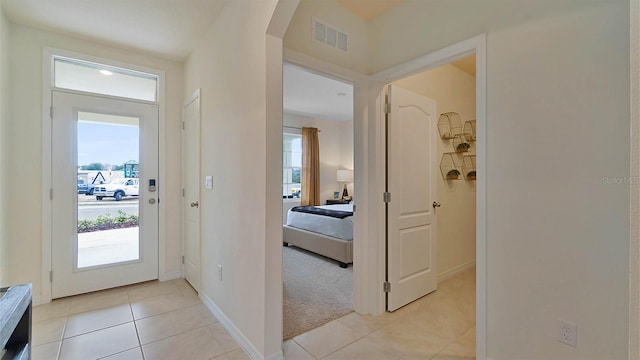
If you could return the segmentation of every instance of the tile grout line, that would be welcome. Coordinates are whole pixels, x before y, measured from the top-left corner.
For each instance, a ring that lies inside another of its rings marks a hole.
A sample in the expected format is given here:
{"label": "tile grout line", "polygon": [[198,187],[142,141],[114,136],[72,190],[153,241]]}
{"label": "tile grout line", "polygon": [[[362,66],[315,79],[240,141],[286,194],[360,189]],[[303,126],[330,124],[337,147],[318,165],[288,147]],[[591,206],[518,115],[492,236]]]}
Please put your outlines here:
{"label": "tile grout line", "polygon": [[319,359],[314,355],[309,352],[309,351],[296,341],[292,338],[291,341],[295,342],[300,348],[308,354],[315,359]]}
{"label": "tile grout line", "polygon": [[132,304],[131,303],[131,298],[130,300],[129,295],[127,292],[127,297],[129,301],[129,306],[131,314],[133,321],[134,328],[136,332],[136,336],[138,341],[140,352],[142,356],[142,359],[145,360],[145,355],[143,350],[139,332],[135,317],[135,315],[133,312]]}
{"label": "tile grout line", "polygon": [[63,341],[61,340],[60,339],[60,343],[58,347],[57,348],[56,355],[55,359],[58,360],[60,358],[62,346]]}
{"label": "tile grout line", "polygon": [[65,316],[65,320],[63,328],[61,337],[59,341],[60,341],[60,345],[58,347],[56,358],[57,359],[59,359],[61,355],[61,351],[64,343],[64,335],[66,331],[68,322],[68,316],[69,315]]}
{"label": "tile grout line", "polygon": [[[176,336],[183,335],[189,332],[197,330],[219,323],[217,320],[216,322],[204,325],[191,329],[185,331],[180,333],[175,334],[162,338],[143,344],[142,344],[140,340],[141,347],[156,343]],[[136,328],[137,330],[137,325]]]}
{"label": "tile grout line", "polygon": [[111,354],[101,357],[100,357],[95,360],[100,360],[105,359],[112,356],[124,353],[125,352],[138,348],[140,347],[133,347],[131,348],[119,351],[115,353]]}

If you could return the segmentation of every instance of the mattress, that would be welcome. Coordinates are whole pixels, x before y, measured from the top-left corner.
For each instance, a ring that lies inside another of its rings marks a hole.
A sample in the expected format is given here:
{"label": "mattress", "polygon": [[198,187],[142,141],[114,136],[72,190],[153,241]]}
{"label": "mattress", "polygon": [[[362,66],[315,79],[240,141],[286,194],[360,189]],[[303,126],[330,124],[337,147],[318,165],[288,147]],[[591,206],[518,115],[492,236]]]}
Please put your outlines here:
{"label": "mattress", "polygon": [[[349,216],[343,219],[333,218],[333,217],[297,212],[289,210],[287,217],[287,225],[293,227],[345,240],[353,240],[353,216]],[[339,204],[337,205],[324,205],[315,207],[343,211],[353,211],[353,204]]]}

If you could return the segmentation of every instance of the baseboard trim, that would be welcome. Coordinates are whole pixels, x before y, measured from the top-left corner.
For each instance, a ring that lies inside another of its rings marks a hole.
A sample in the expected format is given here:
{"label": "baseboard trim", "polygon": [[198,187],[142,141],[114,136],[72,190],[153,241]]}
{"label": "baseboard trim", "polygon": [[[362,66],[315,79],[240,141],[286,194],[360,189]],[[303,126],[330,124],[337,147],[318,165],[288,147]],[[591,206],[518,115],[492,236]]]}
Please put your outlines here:
{"label": "baseboard trim", "polygon": [[51,301],[51,299],[47,300],[49,301],[43,301],[45,300],[42,295],[38,295],[36,296],[32,296],[32,305],[35,306],[42,305],[47,303]]}
{"label": "baseboard trim", "polygon": [[476,266],[476,262],[477,261],[473,260],[466,263],[464,263],[446,271],[442,273],[437,275],[437,281],[440,282],[459,274]]}
{"label": "baseboard trim", "polygon": [[182,278],[182,272],[180,271],[174,271],[176,272],[166,273],[164,274],[159,276],[159,281],[166,281],[175,279]]}
{"label": "baseboard trim", "polygon": [[266,360],[283,360],[284,358],[283,352],[281,349],[280,351],[269,356],[264,359]]}
{"label": "baseboard trim", "polygon": [[252,360],[274,360],[278,359],[271,356],[265,358],[259,351],[244,335],[226,315],[208,296],[202,292],[198,295],[204,304],[214,315],[218,319],[220,323],[248,355]]}

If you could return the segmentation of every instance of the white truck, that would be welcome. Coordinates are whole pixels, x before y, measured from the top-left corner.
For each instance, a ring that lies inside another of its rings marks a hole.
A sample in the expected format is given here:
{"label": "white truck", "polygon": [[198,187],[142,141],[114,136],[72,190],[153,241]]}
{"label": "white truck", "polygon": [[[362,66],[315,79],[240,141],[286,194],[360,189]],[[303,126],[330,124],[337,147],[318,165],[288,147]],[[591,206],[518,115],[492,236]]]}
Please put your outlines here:
{"label": "white truck", "polygon": [[125,196],[139,196],[139,178],[119,178],[121,179],[116,179],[109,183],[97,185],[94,188],[94,195],[96,196],[96,200],[101,200],[105,197],[113,197],[116,201],[120,201]]}

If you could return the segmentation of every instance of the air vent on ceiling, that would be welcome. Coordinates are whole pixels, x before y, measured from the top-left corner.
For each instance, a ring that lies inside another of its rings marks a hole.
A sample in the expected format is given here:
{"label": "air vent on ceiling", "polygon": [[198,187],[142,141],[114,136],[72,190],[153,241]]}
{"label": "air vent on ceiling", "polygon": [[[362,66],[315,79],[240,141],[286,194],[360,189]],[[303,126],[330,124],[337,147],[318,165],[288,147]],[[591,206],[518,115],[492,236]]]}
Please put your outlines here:
{"label": "air vent on ceiling", "polygon": [[347,34],[328,25],[327,25],[319,20],[314,18],[312,22],[313,26],[312,32],[314,41],[320,42],[334,48],[347,52],[348,50],[348,36]]}

